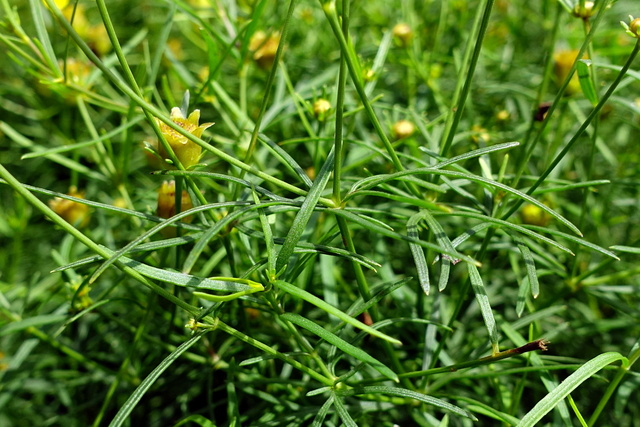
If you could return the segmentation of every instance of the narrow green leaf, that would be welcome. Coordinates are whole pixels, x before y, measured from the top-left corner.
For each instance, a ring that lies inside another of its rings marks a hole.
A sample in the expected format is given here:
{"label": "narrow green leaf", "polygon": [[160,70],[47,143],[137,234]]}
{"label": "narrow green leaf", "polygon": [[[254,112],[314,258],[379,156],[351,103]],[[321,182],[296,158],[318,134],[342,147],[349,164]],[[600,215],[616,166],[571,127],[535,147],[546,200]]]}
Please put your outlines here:
{"label": "narrow green leaf", "polygon": [[75,150],[92,146],[98,143],[112,138],[122,133],[126,130],[143,120],[143,116],[137,116],[131,120],[104,134],[97,138],[94,138],[90,140],[72,144],[66,144],[62,146],[50,148],[37,148],[35,151],[22,155],[20,159],[25,159],[41,157],[45,157],[52,154],[57,154],[74,151]]}
{"label": "narrow green leaf", "polygon": [[119,262],[131,268],[146,277],[183,287],[187,287],[204,290],[251,293],[265,290],[261,284],[248,279],[230,278],[202,278],[183,273],[170,271],[150,266],[121,255]]}
{"label": "narrow green leaf", "polygon": [[402,240],[419,245],[426,248],[451,256],[453,258],[458,258],[468,263],[479,264],[477,261],[470,257],[456,252],[450,252],[440,246],[404,235],[391,231],[386,227],[381,226],[370,218],[357,214],[349,209],[332,209],[329,211],[335,215],[344,217],[352,222],[359,224],[364,228],[385,236],[393,238],[398,240]]}
{"label": "narrow green leaf", "polygon": [[334,150],[332,149],[316,178],[291,226],[284,243],[277,257],[276,264],[276,271],[281,271],[289,261],[294,251],[295,247],[302,235],[310,218],[314,211],[319,199],[327,184],[331,175],[335,158]]}
{"label": "narrow green leaf", "polygon": [[[513,141],[515,142],[510,142],[498,144],[480,148],[475,150],[472,150],[446,160],[443,160],[432,166],[432,168],[436,169],[440,169],[469,159],[478,157],[494,152],[508,149],[519,146],[521,143]],[[424,147],[420,147],[421,150],[427,152],[428,150]]]}
{"label": "narrow green leaf", "polygon": [[634,254],[640,254],[640,248],[636,247],[625,246],[619,245],[615,245],[610,247],[610,249],[622,252]]}
{"label": "narrow green leaf", "polygon": [[520,237],[512,236],[514,239],[522,255],[525,264],[531,290],[533,298],[537,298],[539,294],[539,285],[537,273],[534,260],[531,252],[529,248]]}
{"label": "narrow green leaf", "polygon": [[51,73],[56,77],[61,77],[62,75],[55,52],[51,43],[42,12],[44,8],[40,1],[36,0],[29,0],[31,10],[33,18],[32,23],[34,24],[38,37],[34,42],[39,46],[40,52],[50,68]]}
{"label": "narrow green leaf", "polygon": [[372,335],[395,344],[402,344],[400,341],[376,330],[343,312],[310,293],[291,284],[281,280],[275,280],[274,285],[278,288],[289,294],[304,300],[312,304],[326,312],[357,328],[367,332]]}
{"label": "narrow green leaf", "polygon": [[34,316],[21,320],[10,322],[0,328],[0,336],[4,336],[13,333],[32,327],[37,327],[54,323],[63,323],[68,319],[68,315],[50,314],[48,315],[44,315]]}
{"label": "narrow green leaf", "polygon": [[440,265],[440,272],[438,282],[438,288],[441,293],[444,290],[448,284],[449,276],[450,278],[451,261],[449,257],[443,256]]}
{"label": "narrow green leaf", "polygon": [[335,396],[333,404],[339,416],[343,423],[347,427],[358,427],[358,425],[353,419],[348,412],[342,401],[339,396]]}
{"label": "narrow green leaf", "polygon": [[489,334],[492,347],[492,353],[496,355],[499,351],[499,335],[496,324],[486,291],[481,277],[477,267],[471,264],[467,264],[469,273],[469,278],[482,314],[483,319]]}
{"label": "narrow green leaf", "polygon": [[[155,251],[161,249],[172,247],[194,242],[202,233],[197,233],[188,235],[167,239],[141,244],[131,250],[130,253],[137,253],[149,251]],[[93,263],[104,259],[102,256],[98,255],[87,257],[53,269],[50,273],[55,273]]]}
{"label": "narrow green leaf", "polygon": [[528,295],[529,295],[531,288],[529,278],[528,276],[525,276],[520,284],[518,291],[516,305],[516,313],[518,317],[521,317],[524,312]]}
{"label": "narrow green leaf", "polygon": [[[189,253],[183,265],[182,272],[189,272],[193,267],[209,243],[211,239],[227,228],[231,224],[237,221],[251,211],[272,206],[284,205],[284,202],[276,201],[271,202],[264,202],[256,205],[252,205],[233,211],[217,222],[205,232],[202,235]],[[175,216],[171,218],[172,220]]]}
{"label": "narrow green leaf", "polygon": [[202,427],[216,427],[216,424],[212,421],[201,415],[195,414],[182,419],[172,427],[179,427],[186,424],[190,423],[194,423],[199,425]]}
{"label": "narrow green leaf", "polygon": [[476,417],[471,413],[459,407],[437,398],[414,391],[398,387],[384,386],[368,386],[350,390],[346,390],[344,393],[340,392],[340,395],[384,394],[387,395],[414,399],[467,418],[470,418],[471,420],[478,421]]}
{"label": "narrow green leaf", "polygon": [[262,134],[259,134],[259,140],[264,143],[267,148],[278,158],[284,166],[288,168],[303,181],[308,188],[313,187],[313,182],[307,175],[304,170],[292,156],[281,147],[266,136]]}
{"label": "narrow green leaf", "polygon": [[314,418],[313,423],[312,421],[311,427],[321,427],[325,426],[324,421],[330,409],[334,402],[335,397],[332,393],[322,406]]}
{"label": "narrow green leaf", "polygon": [[171,366],[180,356],[183,353],[203,337],[206,332],[205,330],[186,341],[165,358],[142,382],[125,402],[109,425],[109,427],[119,427],[123,425],[131,413],[146,393],[165,370]]}
{"label": "narrow green leaf", "polygon": [[405,176],[426,174],[429,175],[441,175],[446,177],[464,179],[486,185],[490,187],[494,187],[498,189],[511,194],[538,207],[562,223],[581,237],[582,234],[577,227],[564,217],[547,206],[529,195],[498,182],[484,177],[472,174],[454,171],[431,168],[418,168],[385,175],[379,175],[360,180],[353,184],[345,200],[354,196],[360,190],[365,190],[389,181],[396,180]]}
{"label": "narrow green leaf", "polygon": [[322,327],[314,322],[299,315],[292,313],[285,313],[280,316],[280,318],[295,324],[311,332],[344,352],[361,361],[369,365],[381,374],[395,382],[399,382],[399,378],[392,370],[363,350],[350,344]]}
{"label": "narrow green leaf", "polygon": [[[266,245],[268,273],[270,277],[275,277],[276,273],[275,260],[275,251],[273,235],[269,222],[263,208],[259,208],[258,211],[261,226],[263,231],[264,239]],[[260,205],[260,201],[257,194],[254,189],[252,192],[252,194],[255,205]]]}
{"label": "narrow green leaf", "polygon": [[354,317],[359,315],[367,310],[385,297],[404,285],[411,281],[411,278],[407,278],[394,282],[381,284],[372,290],[371,297],[368,301],[364,302],[361,296],[357,299],[347,311],[350,316]]}
{"label": "narrow green leaf", "polygon": [[[419,283],[425,295],[429,295],[430,287],[430,282],[428,266],[423,249],[418,245],[414,243],[409,243],[410,250],[417,270]],[[418,223],[423,220],[423,215],[419,212],[410,217],[407,223],[407,235],[411,238],[418,240],[419,238],[417,227]]]}
{"label": "narrow green leaf", "polygon": [[[50,154],[45,157],[49,160],[59,164],[65,168],[79,173],[100,182],[108,182],[106,177],[88,167],[83,165],[78,162],[58,154]],[[0,121],[0,130],[9,138],[19,145],[32,151],[36,151],[37,144],[25,137],[6,123],[7,122]]]}
{"label": "narrow green leaf", "polygon": [[[193,214],[211,209],[228,207],[233,206],[238,206],[238,202],[225,202],[221,203],[216,203],[198,206],[181,212],[162,222],[141,235],[119,250],[111,253],[114,254],[102,264],[93,274],[90,279],[89,283],[93,283],[106,269],[117,261],[122,256],[130,251],[154,234],[171,224],[178,223],[184,218]],[[239,202],[243,205],[248,204],[246,203]]]}
{"label": "narrow green leaf", "polygon": [[534,406],[520,421],[516,427],[534,427],[538,422],[570,393],[584,382],[606,366],[619,360],[624,364],[628,362],[626,358],[617,352],[607,352],[599,355],[587,362],[567,378]]}
{"label": "narrow green leaf", "polygon": [[598,103],[598,99],[593,80],[591,77],[590,68],[593,65],[591,60],[585,59],[580,59],[577,64],[577,71],[579,79],[580,85],[585,96],[591,103],[595,107]]}

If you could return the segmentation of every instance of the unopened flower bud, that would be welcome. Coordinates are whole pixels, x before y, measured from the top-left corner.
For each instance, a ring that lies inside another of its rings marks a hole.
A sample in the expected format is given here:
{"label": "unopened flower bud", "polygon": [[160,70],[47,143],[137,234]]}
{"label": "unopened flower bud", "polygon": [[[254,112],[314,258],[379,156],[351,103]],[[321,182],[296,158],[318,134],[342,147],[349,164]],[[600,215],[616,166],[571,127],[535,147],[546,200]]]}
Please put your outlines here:
{"label": "unopened flower bud", "polygon": [[408,24],[404,23],[399,23],[393,27],[392,32],[395,39],[399,42],[402,47],[407,47],[410,43],[413,36],[413,33],[411,28]]}
{"label": "unopened flower bud", "polygon": [[635,38],[640,38],[640,18],[634,18],[633,16],[629,15],[629,24],[626,23],[622,21],[620,22],[623,27],[628,35]]}
{"label": "unopened flower bud", "polygon": [[[565,80],[578,56],[579,50],[562,50],[554,53],[554,72],[559,86]],[[580,92],[580,85],[577,73],[574,73],[565,91],[566,95],[572,95]]]}
{"label": "unopened flower bud", "polygon": [[314,116],[320,121],[325,121],[331,109],[331,105],[329,101],[323,98],[320,98],[314,102],[313,107]]}
{"label": "unopened flower bud", "polygon": [[395,140],[407,138],[411,136],[415,131],[415,125],[411,122],[407,120],[401,120],[393,124],[392,133]]}
{"label": "unopened flower bud", "polygon": [[586,20],[593,16],[594,12],[594,2],[590,1],[585,1],[583,6],[581,7],[580,3],[576,4],[572,12],[573,16],[581,18]]}
{"label": "unopened flower bud", "polygon": [[537,206],[529,204],[526,204],[522,209],[520,213],[523,223],[533,225],[545,227],[551,222],[551,217],[548,213]]}

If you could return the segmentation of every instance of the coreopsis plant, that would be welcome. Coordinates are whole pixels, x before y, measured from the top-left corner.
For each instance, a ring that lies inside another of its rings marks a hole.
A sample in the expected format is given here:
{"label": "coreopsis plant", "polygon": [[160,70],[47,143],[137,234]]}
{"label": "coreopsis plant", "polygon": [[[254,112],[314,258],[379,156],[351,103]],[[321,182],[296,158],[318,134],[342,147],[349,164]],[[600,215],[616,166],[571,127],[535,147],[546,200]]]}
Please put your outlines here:
{"label": "coreopsis plant", "polygon": [[[199,163],[202,153],[202,147],[191,141],[185,136],[176,131],[163,122],[157,119],[157,122],[161,132],[171,147],[181,164],[187,169]],[[215,123],[207,123],[199,124],[200,114],[200,110],[196,109],[186,119],[180,108],[174,107],[171,111],[171,120],[188,132],[199,138],[200,138],[205,130]],[[161,158],[165,160],[170,157],[162,145],[154,146]]]}

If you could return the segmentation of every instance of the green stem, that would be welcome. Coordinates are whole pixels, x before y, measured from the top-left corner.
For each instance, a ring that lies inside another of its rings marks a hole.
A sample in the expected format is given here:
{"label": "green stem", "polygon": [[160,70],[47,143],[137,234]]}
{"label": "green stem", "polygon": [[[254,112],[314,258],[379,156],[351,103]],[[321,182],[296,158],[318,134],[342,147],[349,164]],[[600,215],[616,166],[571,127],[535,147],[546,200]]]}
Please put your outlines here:
{"label": "green stem", "polygon": [[[454,113],[451,120],[447,119],[444,136],[444,143],[439,154],[443,157],[447,155],[450,148],[464,109],[465,104],[468,96],[481,49],[488,25],[494,0],[486,0],[482,14],[477,16],[472,30],[470,34],[470,38],[475,38],[475,45],[469,63],[462,90],[458,92],[461,79],[458,82],[454,96]],[[462,70],[466,69],[469,49],[467,52],[461,68]],[[480,28],[476,36],[475,32],[478,25],[480,21]]]}
{"label": "green stem", "polygon": [[356,90],[368,116],[389,155],[396,170],[401,171],[404,169],[389,139],[383,129],[374,111],[371,103],[366,94],[362,81],[362,77],[358,71],[359,69],[355,55],[352,51],[350,45],[347,41],[337,18],[334,1],[331,1],[323,5],[323,9],[328,21],[341,48],[341,53],[346,63]]}
{"label": "green stem", "polygon": [[331,386],[333,383],[333,379],[322,375],[292,358],[274,349],[270,346],[247,335],[218,320],[217,323],[217,328],[226,333],[237,338],[242,341],[252,346],[257,348],[270,355],[278,358],[286,363],[310,376],[326,386]]}
{"label": "green stem", "polygon": [[[624,77],[640,50],[640,39],[638,39],[627,61],[622,68],[614,81],[609,88],[571,139],[533,185],[529,189],[526,194],[531,195],[545,180],[555,168],[563,159],[594,119],[596,118],[603,107],[613,93]],[[501,219],[505,220],[518,210],[524,200],[519,199],[505,215]]]}
{"label": "green stem", "polygon": [[623,378],[628,372],[633,364],[640,358],[640,348],[636,348],[629,358],[626,365],[623,363],[618,369],[614,377],[610,383],[589,420],[588,421],[588,427],[594,426],[597,420]]}
{"label": "green stem", "polygon": [[[559,105],[564,93],[570,82],[572,77],[576,70],[578,61],[576,60],[555,97],[532,143],[526,147],[526,154],[520,161],[512,187],[516,187],[525,169],[534,150],[541,138],[554,112]],[[604,16],[604,12],[608,7],[611,0],[604,0],[590,30],[583,43],[576,58],[581,58],[587,49],[595,32]],[[507,215],[507,217],[517,210],[521,204],[520,201]],[[602,107],[604,99],[603,98],[596,108]],[[543,181],[538,180],[537,186]],[[557,158],[559,162],[562,158]],[[615,88],[616,84],[611,87]]]}
{"label": "green stem", "polygon": [[[449,373],[464,369],[472,368],[495,363],[501,360],[524,354],[525,353],[538,350],[547,351],[546,347],[547,341],[540,339],[519,347],[500,352],[492,356],[488,356],[478,359],[442,367],[418,371],[410,372],[397,375],[401,378],[406,378],[421,377],[444,373]],[[382,381],[384,377],[369,379],[360,382],[364,383]]]}
{"label": "green stem", "polygon": [[[148,121],[162,140],[162,135],[153,117],[155,117],[180,134],[209,151],[220,159],[244,171],[252,174],[276,186],[300,196],[307,195],[306,191],[254,168],[206,142],[190,133],[175,123],[162,111],[149,103],[143,98],[139,96],[111,71],[93,52],[72,27],[52,0],[43,0],[51,9],[55,17],[74,40],[86,56],[103,72],[104,76],[126,95],[146,113],[153,115]],[[319,198],[320,202],[329,207],[335,207],[334,201],[327,198]],[[178,159],[172,159],[178,167]],[[169,146],[167,152],[171,155],[172,151]]]}
{"label": "green stem", "polygon": [[[68,223],[23,186],[1,163],[0,165],[0,177],[4,179],[17,193],[23,197],[33,206],[40,211],[58,226],[74,237],[91,250],[105,259],[109,259],[112,254],[93,241],[77,229]],[[198,313],[199,309],[179,299],[163,288],[157,285],[131,268],[118,261],[115,263],[122,271],[149,288],[154,292],[177,305],[193,315]]]}
{"label": "green stem", "polygon": [[[265,93],[262,99],[262,103],[260,109],[251,137],[248,150],[245,156],[244,162],[249,163],[258,141],[258,135],[260,131],[261,123],[265,113],[270,97],[271,90],[282,54],[287,36],[292,15],[295,8],[296,0],[290,0],[285,21],[282,28],[281,37],[274,59],[274,62],[266,82],[265,89]],[[241,177],[244,175],[244,171],[241,175]]]}
{"label": "green stem", "polygon": [[[341,205],[342,197],[341,190],[342,168],[344,156],[344,142],[343,138],[345,89],[347,73],[347,68],[345,56],[345,52],[341,50],[340,57],[340,65],[337,92],[335,126],[335,133],[334,144],[336,156],[334,165],[333,188],[333,199],[338,207]],[[345,0],[342,4],[342,32],[344,37],[348,37],[349,15],[349,10],[350,2]]]}

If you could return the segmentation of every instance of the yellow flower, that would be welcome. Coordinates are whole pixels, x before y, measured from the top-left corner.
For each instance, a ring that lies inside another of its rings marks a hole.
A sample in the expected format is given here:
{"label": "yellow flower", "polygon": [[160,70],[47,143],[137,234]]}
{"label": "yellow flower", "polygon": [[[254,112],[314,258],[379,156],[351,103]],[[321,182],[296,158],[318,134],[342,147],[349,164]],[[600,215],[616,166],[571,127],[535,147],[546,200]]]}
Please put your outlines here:
{"label": "yellow flower", "polygon": [[254,52],[253,59],[261,69],[269,69],[273,64],[280,41],[280,33],[276,32],[267,37],[265,33],[261,31],[257,31],[250,40],[249,49]]}
{"label": "yellow flower", "polygon": [[[196,165],[199,161],[202,153],[202,147],[188,139],[158,119],[156,119],[162,133],[182,165],[186,168]],[[207,123],[199,124],[200,114],[200,110],[194,110],[186,119],[178,107],[174,107],[171,112],[171,120],[179,126],[195,136],[200,138],[205,130],[215,123]],[[168,159],[169,155],[160,143],[158,147],[158,152],[163,159]]]}
{"label": "yellow flower", "polygon": [[[176,214],[175,193],[175,181],[164,181],[158,191],[157,214],[159,217],[167,219],[172,217]],[[181,208],[181,212],[190,209],[194,206],[193,205],[187,191],[182,191]],[[176,237],[176,232],[174,227],[161,229],[161,233],[166,237]],[[193,216],[187,216],[181,220],[182,222],[189,223],[193,220]]]}
{"label": "yellow flower", "polygon": [[[83,227],[89,222],[89,207],[90,206],[69,200],[57,197],[49,201],[49,207],[56,213],[69,223],[77,227]],[[67,195],[78,198],[84,199],[84,192],[79,192],[75,186],[71,186]]]}

